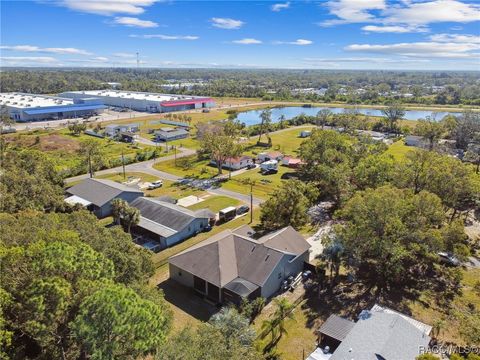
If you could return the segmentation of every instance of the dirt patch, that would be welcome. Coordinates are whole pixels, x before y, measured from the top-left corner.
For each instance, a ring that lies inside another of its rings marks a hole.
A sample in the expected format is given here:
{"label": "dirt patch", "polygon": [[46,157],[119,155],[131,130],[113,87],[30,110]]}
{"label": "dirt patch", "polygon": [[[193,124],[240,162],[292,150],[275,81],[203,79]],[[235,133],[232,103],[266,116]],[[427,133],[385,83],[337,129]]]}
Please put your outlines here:
{"label": "dirt patch", "polygon": [[80,147],[79,142],[73,139],[70,139],[61,135],[55,134],[51,134],[44,136],[40,137],[39,149],[43,151],[51,151],[60,150],[68,152],[72,152],[77,151]]}

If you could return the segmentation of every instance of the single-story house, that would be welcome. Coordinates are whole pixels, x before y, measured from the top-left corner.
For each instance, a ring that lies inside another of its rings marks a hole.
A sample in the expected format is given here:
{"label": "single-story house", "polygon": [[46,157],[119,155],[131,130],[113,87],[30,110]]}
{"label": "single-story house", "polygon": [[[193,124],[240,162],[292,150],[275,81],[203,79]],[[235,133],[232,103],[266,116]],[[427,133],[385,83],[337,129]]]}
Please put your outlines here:
{"label": "single-story house", "polygon": [[303,130],[304,131],[301,131],[299,136],[301,137],[299,138],[306,138],[311,136],[312,131],[308,130]]}
{"label": "single-story house", "polygon": [[133,232],[137,235],[144,235],[150,239],[159,243],[162,249],[176,244],[204,230],[215,215],[207,209],[193,211],[178,205],[167,202],[145,197],[139,197],[130,204],[140,210],[140,222],[133,228]]}
{"label": "single-story house", "polygon": [[140,126],[137,122],[132,124],[111,124],[106,126],[105,129],[105,135],[111,137],[115,137],[117,134],[122,133],[132,133],[137,132],[140,130]]}
{"label": "single-story house", "polygon": [[321,352],[317,351],[318,358],[328,360],[356,359],[360,360],[379,359],[389,360],[414,359],[422,353],[422,349],[427,349],[431,339],[429,335],[432,327],[396,311],[376,305],[369,310],[364,310],[360,313],[357,323],[332,314],[321,327],[319,331],[321,338],[320,344]]}
{"label": "single-story house", "polygon": [[420,147],[418,148],[423,148],[427,147],[427,142],[420,136],[411,135],[407,135],[405,138],[405,145],[409,146]]}
{"label": "single-story house", "polygon": [[301,159],[288,156],[285,156],[282,160],[282,165],[287,166],[291,168],[298,168],[303,162]]}
{"label": "single-story house", "polygon": [[357,133],[363,135],[370,137],[373,141],[382,141],[386,139],[386,134],[385,134],[381,132],[366,130],[357,130]]}
{"label": "single-story house", "polygon": [[185,129],[181,128],[162,128],[159,130],[155,131],[155,141],[160,141],[165,142],[170,141],[187,138],[189,133]]}
{"label": "single-story house", "polygon": [[275,160],[280,161],[284,156],[284,154],[278,151],[272,151],[267,153],[265,152],[259,153],[257,156],[257,158],[259,162],[263,162],[271,160]]}
{"label": "single-story house", "polygon": [[111,201],[117,198],[122,199],[130,203],[135,200],[135,199],[144,195],[142,191],[137,188],[131,187],[125,185],[111,180],[103,179],[88,178],[66,190],[66,191],[70,196],[65,199],[66,202],[73,205],[79,203],[94,213],[97,217],[102,218],[111,215]]}
{"label": "single-story house", "polygon": [[244,297],[251,300],[260,296],[269,298],[278,292],[283,281],[290,276],[295,276],[303,270],[305,261],[308,261],[310,245],[301,235],[290,226],[255,239],[248,235],[254,233],[252,229],[246,225],[238,229],[232,230],[228,229],[170,258],[169,263],[170,278],[192,289],[199,294],[216,303],[232,302],[238,304]]}
{"label": "single-story house", "polygon": [[[223,164],[222,165],[223,168],[231,170],[238,170],[244,168],[245,168],[250,165],[254,164],[254,160],[250,156],[242,155],[244,156],[233,157],[227,158]],[[216,165],[216,164],[215,160],[211,160],[211,165]]]}

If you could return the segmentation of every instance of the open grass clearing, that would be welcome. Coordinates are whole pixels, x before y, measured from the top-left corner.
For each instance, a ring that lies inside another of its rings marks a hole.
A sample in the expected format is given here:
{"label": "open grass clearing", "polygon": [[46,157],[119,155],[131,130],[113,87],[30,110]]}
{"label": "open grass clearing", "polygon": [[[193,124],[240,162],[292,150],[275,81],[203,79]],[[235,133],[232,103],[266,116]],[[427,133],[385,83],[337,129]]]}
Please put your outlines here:
{"label": "open grass clearing", "polygon": [[399,140],[390,145],[386,152],[387,154],[391,154],[394,158],[395,160],[399,161],[404,159],[407,153],[414,150],[414,148],[410,146],[405,145],[404,141],[403,140]]}
{"label": "open grass clearing", "polygon": [[227,207],[232,206],[237,207],[241,203],[239,200],[235,199],[225,196],[220,196],[211,195],[204,200],[197,203],[188,207],[191,210],[197,210],[207,208],[211,211],[215,213]]}
{"label": "open grass clearing", "polygon": [[222,183],[223,188],[244,194],[250,195],[250,186],[245,185],[245,182],[250,181],[255,181],[255,185],[253,187],[253,195],[262,199],[266,199],[275,192],[277,187],[281,186],[282,182],[286,181],[289,176],[295,176],[295,170],[284,166],[278,166],[278,172],[275,174],[267,175],[263,175],[258,168],[246,171],[240,175],[236,175],[226,182]]}

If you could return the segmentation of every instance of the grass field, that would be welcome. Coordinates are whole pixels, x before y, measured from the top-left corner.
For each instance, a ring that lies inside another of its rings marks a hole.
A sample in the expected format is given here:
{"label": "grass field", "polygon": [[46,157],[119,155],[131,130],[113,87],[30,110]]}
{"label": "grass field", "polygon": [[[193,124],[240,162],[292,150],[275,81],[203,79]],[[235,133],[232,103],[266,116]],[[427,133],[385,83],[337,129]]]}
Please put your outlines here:
{"label": "grass field", "polygon": [[227,207],[232,206],[237,207],[240,203],[240,201],[226,196],[209,196],[204,200],[198,203],[188,207],[191,210],[197,210],[207,208],[216,214],[220,209],[221,210]]}
{"label": "grass field", "polygon": [[[204,191],[189,187],[180,185],[174,182],[167,180],[163,180],[163,186],[159,188],[152,190],[143,189],[146,196],[151,197],[157,197],[167,195],[177,199],[192,195],[198,196],[200,197],[208,194]],[[160,179],[149,174],[134,172],[127,172],[125,177],[139,178],[142,180],[139,182],[152,182]],[[97,178],[109,179],[115,181],[120,182],[124,181],[123,173],[116,173],[114,174],[108,174],[97,176]]]}
{"label": "grass field", "polygon": [[[103,155],[104,163],[107,164],[111,161],[120,159],[123,152],[125,158],[133,159],[136,155],[137,151],[142,151],[146,150],[151,151],[155,148],[153,147],[140,144],[135,145],[118,142],[108,139],[103,139],[97,138],[83,134],[78,136],[73,135],[66,129],[61,129],[57,130],[44,130],[27,133],[20,133],[6,136],[7,141],[13,146],[42,151],[55,163],[58,170],[70,170],[79,167],[83,161],[79,153],[81,146],[81,142],[88,139],[97,142],[100,146]],[[166,155],[163,151],[161,156]]]}
{"label": "grass field", "polygon": [[215,167],[209,166],[209,160],[198,161],[197,156],[193,155],[194,156],[185,157],[181,159],[177,159],[176,165],[174,160],[170,160],[157,163],[154,166],[155,169],[173,174],[182,177],[187,177],[210,178],[218,173]]}
{"label": "grass field", "polygon": [[281,185],[284,180],[283,178],[288,174],[295,175],[295,170],[284,166],[278,166],[278,174],[262,175],[259,169],[253,169],[233,177],[222,185],[223,188],[245,194],[250,194],[250,186],[245,185],[245,180],[256,181],[256,183],[253,187],[253,192],[254,196],[266,199],[272,194],[273,194],[276,188]]}
{"label": "grass field", "polygon": [[386,152],[387,154],[391,154],[395,159],[396,160],[402,160],[408,152],[414,150],[414,148],[410,146],[405,145],[404,141],[403,140],[399,140],[389,146],[388,150]]}

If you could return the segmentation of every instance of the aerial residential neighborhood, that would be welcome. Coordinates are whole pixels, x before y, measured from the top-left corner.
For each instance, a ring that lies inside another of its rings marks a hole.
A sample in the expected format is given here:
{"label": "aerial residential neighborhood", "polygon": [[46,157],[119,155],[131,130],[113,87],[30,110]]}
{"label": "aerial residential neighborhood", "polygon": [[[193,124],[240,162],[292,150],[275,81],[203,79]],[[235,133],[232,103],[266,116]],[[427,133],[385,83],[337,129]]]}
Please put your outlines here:
{"label": "aerial residential neighborhood", "polygon": [[480,7],[476,0],[436,0],[220,1],[98,0],[16,1],[0,0],[0,341],[0,359],[141,360],[480,360]]}

